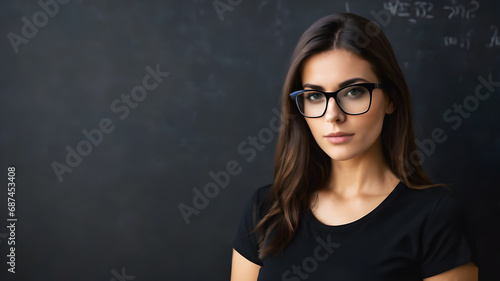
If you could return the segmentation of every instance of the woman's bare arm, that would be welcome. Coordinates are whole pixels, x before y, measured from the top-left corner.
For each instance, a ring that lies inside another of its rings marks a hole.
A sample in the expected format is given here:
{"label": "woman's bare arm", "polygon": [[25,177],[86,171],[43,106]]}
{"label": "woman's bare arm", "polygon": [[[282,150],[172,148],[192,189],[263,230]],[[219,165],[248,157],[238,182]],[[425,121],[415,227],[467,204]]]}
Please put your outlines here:
{"label": "woman's bare arm", "polygon": [[424,279],[424,281],[478,281],[478,268],[472,263],[468,263],[461,266],[452,269],[437,275]]}
{"label": "woman's bare arm", "polygon": [[231,281],[256,281],[258,277],[259,269],[260,271],[260,266],[248,260],[240,254],[235,250],[233,249],[232,263],[231,274]]}

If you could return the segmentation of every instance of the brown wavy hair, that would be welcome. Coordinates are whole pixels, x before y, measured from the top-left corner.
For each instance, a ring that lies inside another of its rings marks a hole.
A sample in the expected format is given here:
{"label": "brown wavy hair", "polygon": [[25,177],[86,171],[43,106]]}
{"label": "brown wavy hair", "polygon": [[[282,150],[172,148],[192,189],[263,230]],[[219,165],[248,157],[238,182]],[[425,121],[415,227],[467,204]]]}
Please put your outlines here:
{"label": "brown wavy hair", "polygon": [[323,17],[311,25],[301,36],[292,56],[282,91],[281,100],[281,117],[282,121],[274,159],[274,180],[269,197],[269,210],[255,228],[259,235],[259,256],[262,260],[267,255],[281,253],[292,239],[298,226],[300,214],[310,208],[310,203],[316,191],[328,182],[331,171],[331,159],[316,143],[306,123],[289,94],[302,88],[301,73],[304,62],[313,55],[335,49],[343,49],[353,52],[370,64],[380,81],[385,85],[384,92],[393,103],[395,111],[385,117],[382,132],[382,143],[385,160],[393,173],[409,188],[421,189],[433,186],[431,181],[422,170],[416,147],[413,126],[411,100],[407,83],[398,63],[390,42],[383,33],[375,24],[364,18],[350,13],[342,13]]}

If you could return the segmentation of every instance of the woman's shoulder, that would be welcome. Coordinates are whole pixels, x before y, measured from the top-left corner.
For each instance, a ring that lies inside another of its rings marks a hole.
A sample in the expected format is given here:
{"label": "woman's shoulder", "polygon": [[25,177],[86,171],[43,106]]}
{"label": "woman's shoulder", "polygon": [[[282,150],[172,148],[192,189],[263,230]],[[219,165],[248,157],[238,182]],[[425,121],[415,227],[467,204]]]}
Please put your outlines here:
{"label": "woman's shoulder", "polygon": [[447,186],[435,186],[422,189],[418,189],[410,188],[403,184],[402,185],[402,191],[398,201],[406,206],[415,208],[428,214],[439,214],[443,215],[447,213],[451,215],[460,211],[461,207],[460,201],[455,191],[451,188]]}
{"label": "woman's shoulder", "polygon": [[263,200],[270,194],[271,190],[272,184],[267,184],[256,189],[253,193],[253,197],[258,200]]}
{"label": "woman's shoulder", "polygon": [[272,184],[267,184],[256,189],[252,194],[250,199],[248,200],[250,201],[252,205],[252,209],[258,211],[259,217],[262,217],[269,209],[271,205],[272,198],[271,187],[272,189]]}
{"label": "woman's shoulder", "polygon": [[415,199],[427,201],[427,202],[436,200],[440,200],[444,197],[455,197],[455,193],[453,189],[449,186],[441,185],[433,186],[425,188],[411,188],[404,184],[405,183],[400,183],[404,195],[409,196]]}

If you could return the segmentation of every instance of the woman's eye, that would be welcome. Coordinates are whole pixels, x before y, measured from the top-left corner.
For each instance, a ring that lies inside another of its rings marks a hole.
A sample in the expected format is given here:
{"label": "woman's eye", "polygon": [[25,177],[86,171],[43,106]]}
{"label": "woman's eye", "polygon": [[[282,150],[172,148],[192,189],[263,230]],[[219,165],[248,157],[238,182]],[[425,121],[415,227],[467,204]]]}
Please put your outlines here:
{"label": "woman's eye", "polygon": [[313,93],[308,93],[306,96],[307,99],[312,100],[318,100],[322,99],[323,95],[321,93],[317,92],[311,92]]}
{"label": "woman's eye", "polygon": [[344,92],[340,94],[340,97],[349,98],[359,98],[365,94],[369,93],[368,92],[368,90],[366,88],[362,87],[353,87],[351,88],[346,88]]}
{"label": "woman's eye", "polygon": [[358,94],[362,93],[361,89],[359,88],[352,88],[354,89],[350,89],[348,93],[347,94],[347,95],[354,96],[358,95]]}

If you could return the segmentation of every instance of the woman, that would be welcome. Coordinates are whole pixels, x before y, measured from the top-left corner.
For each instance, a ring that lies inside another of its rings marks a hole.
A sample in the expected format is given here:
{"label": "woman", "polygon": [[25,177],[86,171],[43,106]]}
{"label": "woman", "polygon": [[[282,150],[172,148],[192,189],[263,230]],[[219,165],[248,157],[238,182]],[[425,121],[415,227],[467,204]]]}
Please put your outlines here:
{"label": "woman", "polygon": [[477,280],[478,269],[471,261],[469,248],[464,237],[459,210],[450,192],[441,186],[433,185],[420,166],[414,138],[409,90],[389,41],[378,27],[366,19],[352,14],[338,14],[325,17],[314,23],[301,37],[292,57],[282,94],[282,125],[276,150],[274,180],[273,184],[257,190],[248,204],[234,243],[231,280],[289,280],[402,281]]}

